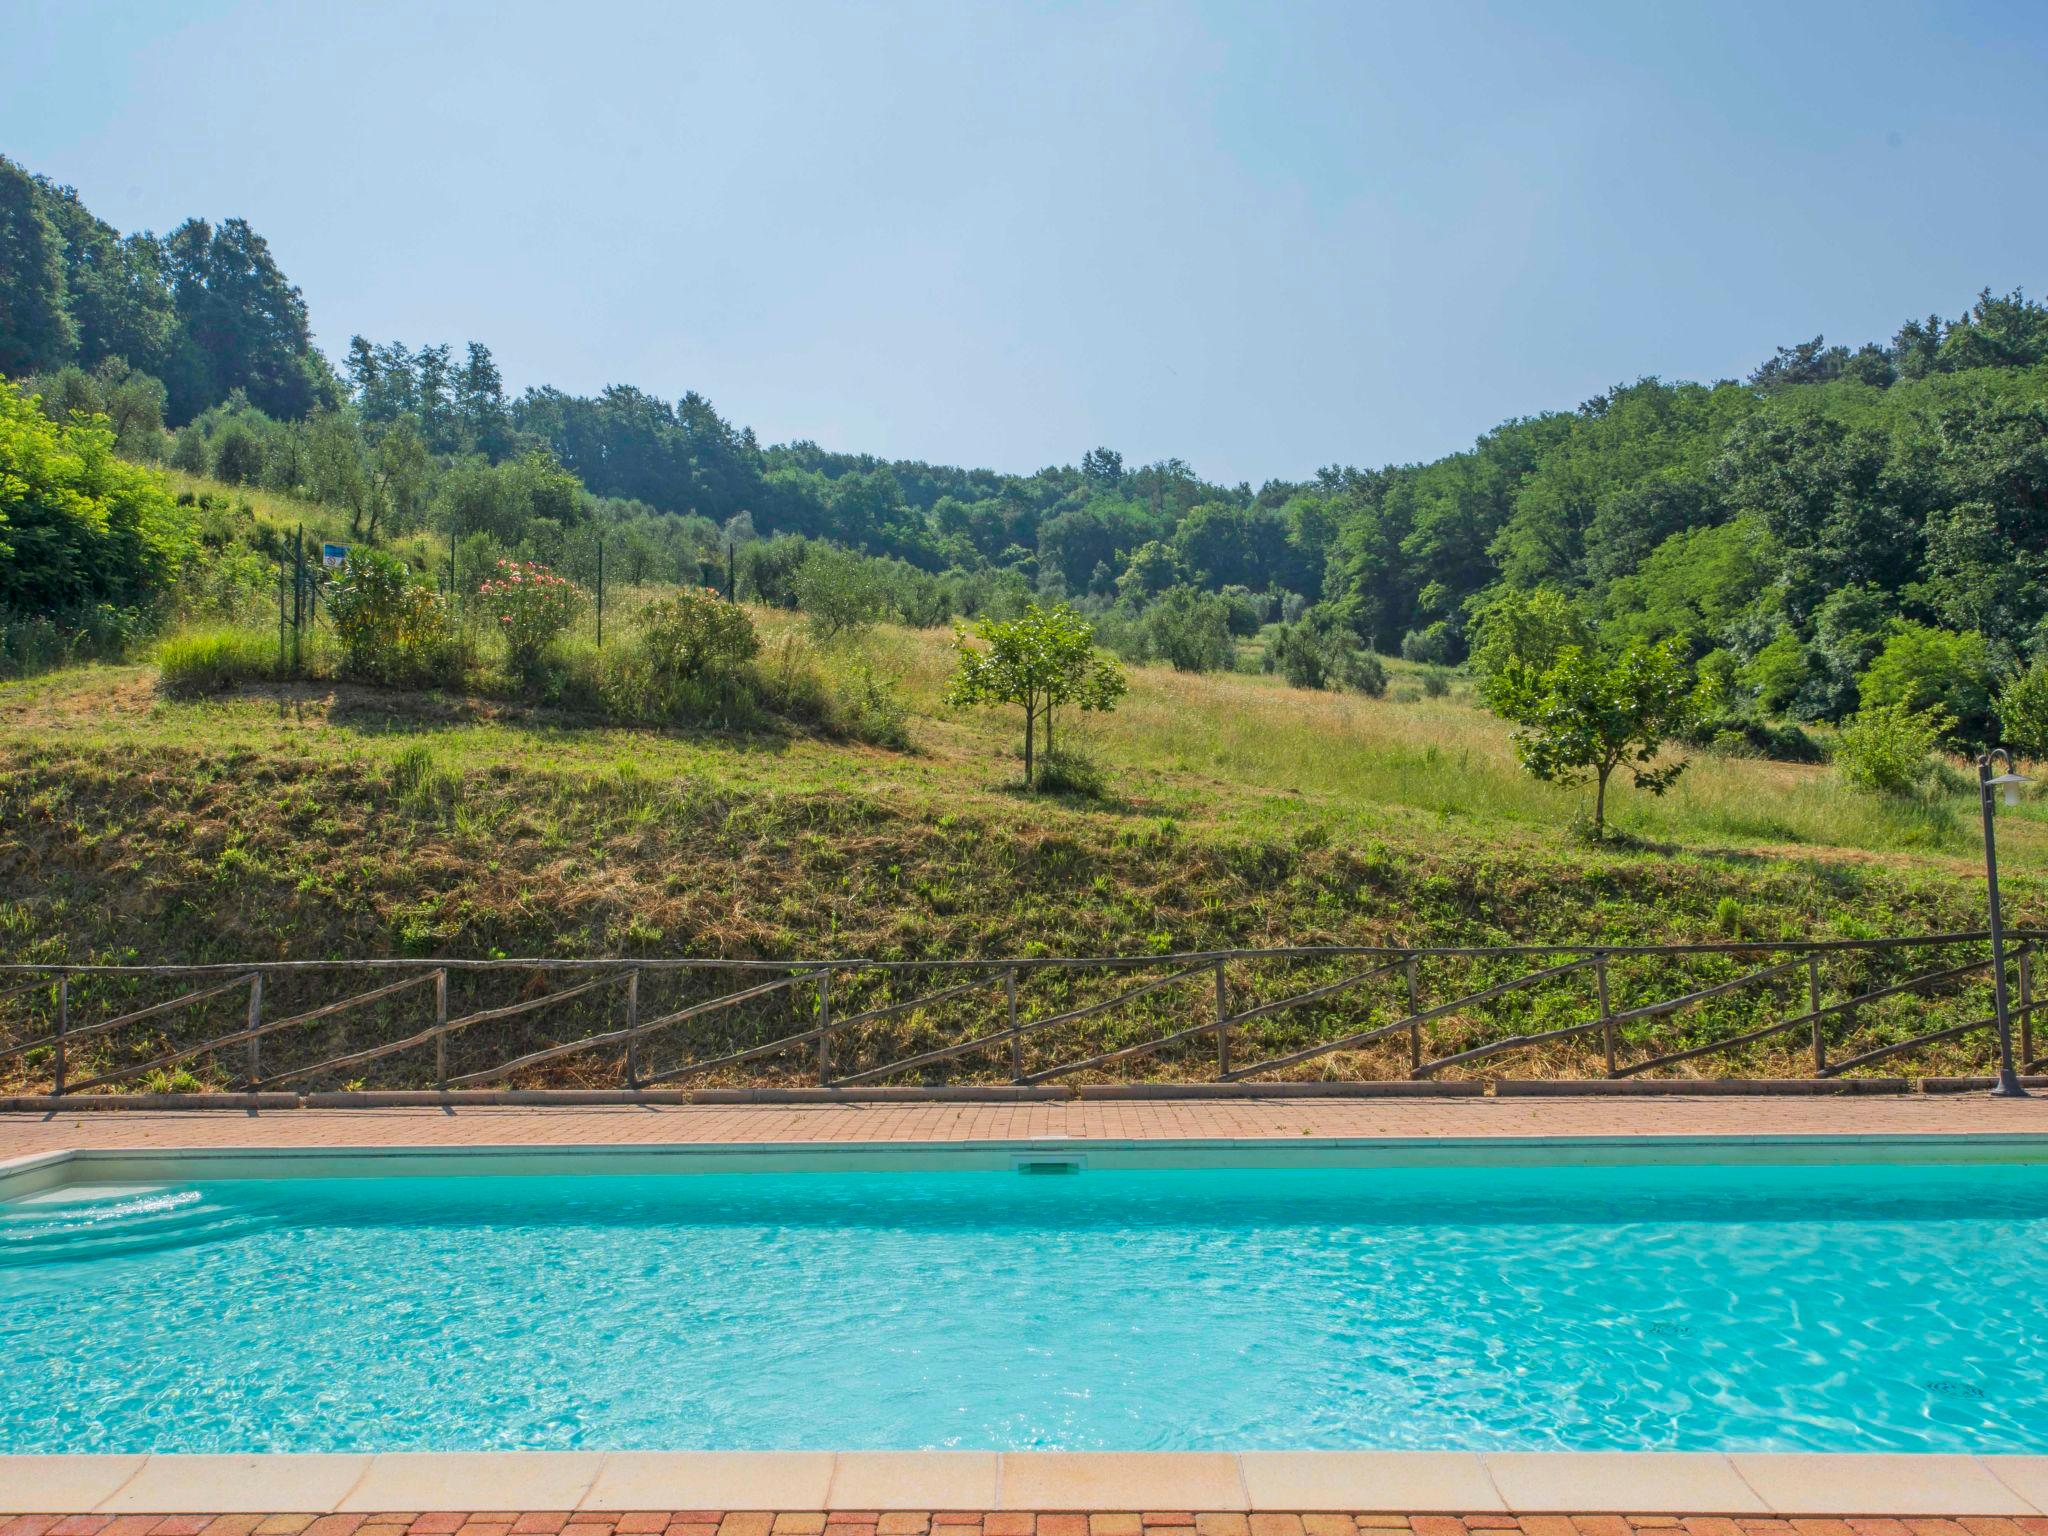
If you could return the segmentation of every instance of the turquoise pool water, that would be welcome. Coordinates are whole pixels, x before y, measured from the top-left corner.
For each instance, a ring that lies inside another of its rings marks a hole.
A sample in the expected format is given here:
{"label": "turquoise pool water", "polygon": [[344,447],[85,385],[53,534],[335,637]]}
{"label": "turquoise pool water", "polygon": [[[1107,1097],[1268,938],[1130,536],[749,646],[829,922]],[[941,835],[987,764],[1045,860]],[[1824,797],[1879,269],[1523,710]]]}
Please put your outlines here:
{"label": "turquoise pool water", "polygon": [[2038,1451],[2048,1449],[2048,1354],[2043,1353],[2048,1167],[1878,1166],[1112,1172],[1050,1177],[988,1172],[233,1180],[44,1197],[0,1207],[0,1452],[581,1448],[1429,1448]]}

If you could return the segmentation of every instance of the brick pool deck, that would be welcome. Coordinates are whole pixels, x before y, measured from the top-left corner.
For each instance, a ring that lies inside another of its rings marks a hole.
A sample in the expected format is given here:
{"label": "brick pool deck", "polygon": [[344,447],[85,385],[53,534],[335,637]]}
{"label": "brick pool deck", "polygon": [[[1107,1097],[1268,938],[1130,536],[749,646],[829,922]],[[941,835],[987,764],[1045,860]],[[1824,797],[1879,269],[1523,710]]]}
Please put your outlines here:
{"label": "brick pool deck", "polygon": [[2048,1096],[1998,1101],[1980,1093],[1824,1097],[1688,1097],[1167,1099],[1053,1102],[875,1102],[832,1104],[668,1104],[569,1106],[416,1106],[350,1109],[210,1110],[64,1110],[0,1113],[0,1160],[65,1149],[519,1147],[1084,1140],[1405,1139],[1691,1136],[2048,1135]]}
{"label": "brick pool deck", "polygon": [[[2048,1456],[1338,1453],[1064,1455],[1056,1453],[593,1453],[270,1456],[0,1456],[0,1536],[1372,1536],[1488,1536],[1629,1536],[1639,1530],[1689,1536],[2048,1536]],[[0,1114],[0,1163],[48,1154],[224,1149],[647,1147],[973,1143],[1416,1141],[1510,1138],[2048,1137],[2048,1097],[2005,1102],[1972,1093],[1834,1097],[1761,1097],[1144,1100],[1003,1103],[713,1104],[404,1107],[351,1109],[42,1111]]]}

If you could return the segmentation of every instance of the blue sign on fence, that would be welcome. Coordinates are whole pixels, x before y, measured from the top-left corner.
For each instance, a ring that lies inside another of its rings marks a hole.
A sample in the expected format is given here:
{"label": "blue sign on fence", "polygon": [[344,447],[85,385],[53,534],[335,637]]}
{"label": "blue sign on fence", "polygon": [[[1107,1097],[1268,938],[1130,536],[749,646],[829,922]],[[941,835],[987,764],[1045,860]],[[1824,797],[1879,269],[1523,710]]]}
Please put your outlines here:
{"label": "blue sign on fence", "polygon": [[323,543],[322,548],[323,565],[328,568],[339,568],[344,564],[348,551],[348,547],[330,543]]}

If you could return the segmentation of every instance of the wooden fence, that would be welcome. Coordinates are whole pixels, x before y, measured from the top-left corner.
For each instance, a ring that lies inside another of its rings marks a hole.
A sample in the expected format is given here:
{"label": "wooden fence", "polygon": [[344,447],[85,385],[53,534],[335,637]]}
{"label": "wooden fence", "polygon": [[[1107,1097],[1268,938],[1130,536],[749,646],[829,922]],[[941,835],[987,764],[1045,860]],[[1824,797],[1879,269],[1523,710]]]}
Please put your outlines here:
{"label": "wooden fence", "polygon": [[[1994,1057],[1987,935],[1957,933],[1883,939],[1654,945],[1244,949],[1136,957],[774,961],[671,959],[396,959],[149,966],[0,965],[0,1087],[62,1095],[156,1089],[607,1087],[767,1083],[852,1087],[960,1082],[1349,1080],[1507,1075],[1622,1078],[1719,1072],[1831,1079],[1888,1064],[1981,1072]],[[2035,1069],[2033,967],[2042,931],[2010,934],[2011,1009],[2023,1071]]]}

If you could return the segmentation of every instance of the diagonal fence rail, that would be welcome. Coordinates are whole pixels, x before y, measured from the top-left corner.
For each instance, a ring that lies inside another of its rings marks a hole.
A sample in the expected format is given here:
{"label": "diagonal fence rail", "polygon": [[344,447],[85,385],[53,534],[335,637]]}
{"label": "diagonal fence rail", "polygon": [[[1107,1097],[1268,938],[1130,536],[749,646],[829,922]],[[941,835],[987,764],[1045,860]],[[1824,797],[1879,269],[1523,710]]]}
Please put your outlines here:
{"label": "diagonal fence rail", "polygon": [[[1354,1081],[1526,1075],[1560,1078],[1730,1075],[1837,1079],[1896,1062],[1951,1076],[1986,1070],[1994,1021],[1987,935],[1973,932],[1856,940],[1720,941],[1690,945],[1338,946],[1227,950],[1147,956],[903,960],[493,959],[274,961],[193,965],[0,965],[0,1091],[77,1095],[143,1090],[580,1088],[781,1085],[852,1089],[960,1083]],[[2025,929],[2009,935],[2010,1012],[2025,1070],[2036,1069],[2034,959],[2048,933]]]}

